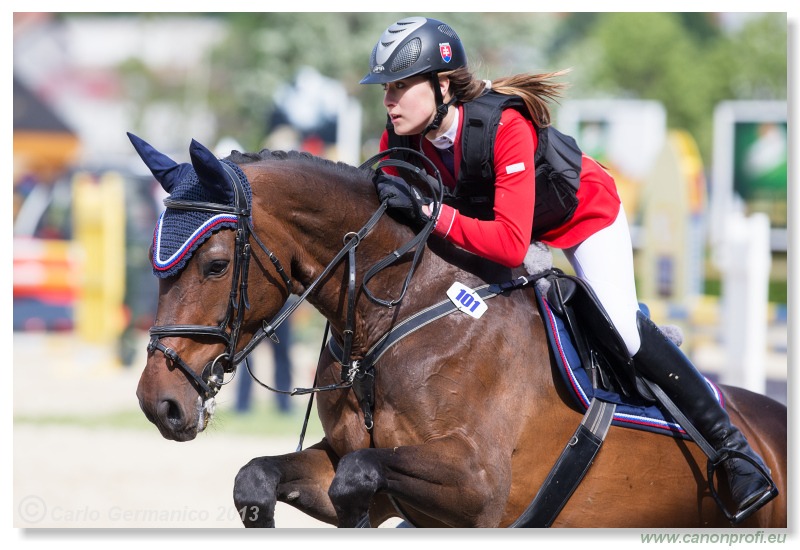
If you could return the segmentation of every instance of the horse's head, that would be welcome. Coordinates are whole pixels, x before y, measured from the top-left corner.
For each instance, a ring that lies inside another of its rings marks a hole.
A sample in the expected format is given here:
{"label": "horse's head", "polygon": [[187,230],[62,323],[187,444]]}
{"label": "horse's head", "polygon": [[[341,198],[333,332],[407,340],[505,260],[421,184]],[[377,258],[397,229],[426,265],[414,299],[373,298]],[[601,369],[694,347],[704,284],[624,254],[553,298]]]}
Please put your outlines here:
{"label": "horse's head", "polygon": [[262,319],[275,313],[285,301],[289,293],[287,277],[284,285],[272,285],[258,295],[257,306],[251,309],[247,294],[248,272],[264,266],[251,266],[249,245],[251,193],[246,177],[238,166],[228,161],[218,159],[207,149],[193,140],[190,149],[191,163],[178,164],[137,137],[129,134],[135,149],[170,197],[164,201],[167,208],[160,218],[154,234],[152,253],[153,271],[159,279],[159,298],[155,324],[152,328],[147,363],[136,390],[140,406],[149,420],[155,424],[165,438],[181,441],[191,440],[205,428],[213,412],[216,395],[226,374],[234,370],[236,352],[241,349],[242,335],[253,334],[255,318]]}

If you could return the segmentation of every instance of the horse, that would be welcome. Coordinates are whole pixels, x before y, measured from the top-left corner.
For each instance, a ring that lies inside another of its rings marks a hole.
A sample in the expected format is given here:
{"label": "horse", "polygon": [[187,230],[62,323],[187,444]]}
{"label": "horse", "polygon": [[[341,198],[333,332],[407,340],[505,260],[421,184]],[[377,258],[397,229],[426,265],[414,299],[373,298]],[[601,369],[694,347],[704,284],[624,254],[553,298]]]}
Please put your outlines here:
{"label": "horse", "polygon": [[[213,199],[190,201],[171,193],[166,212],[191,209],[230,214],[230,225],[207,233],[179,271],[159,279],[158,306],[146,363],[136,391],[141,409],[167,440],[192,441],[213,416],[213,400],[225,377],[258,341],[273,334],[277,315],[292,294],[302,296],[328,320],[333,346],[325,346],[318,361],[313,391],[324,437],[307,448],[283,455],[256,457],[241,468],[234,482],[233,499],[245,527],[275,527],[274,511],[277,500],[336,527],[375,526],[397,517],[416,527],[512,527],[528,507],[583,417],[554,368],[543,320],[531,285],[495,295],[479,319],[459,311],[435,319],[384,348],[370,373],[355,369],[396,326],[444,300],[455,281],[472,289],[525,276],[524,268],[510,269],[480,258],[437,238],[408,247],[416,232],[383,212],[372,183],[373,171],[295,152],[238,153],[219,159],[194,140],[190,147],[191,163],[178,163],[131,134],[137,152],[168,192],[189,177]],[[685,439],[612,426],[586,475],[550,526],[598,528],[731,527],[730,519],[716,502],[704,476],[706,457],[697,445]],[[769,467],[781,494],[739,525],[745,527],[786,527],[786,407],[770,398],[735,387],[721,386],[728,412]],[[241,185],[249,187],[248,201],[242,200]],[[359,378],[372,378],[358,393]]]}

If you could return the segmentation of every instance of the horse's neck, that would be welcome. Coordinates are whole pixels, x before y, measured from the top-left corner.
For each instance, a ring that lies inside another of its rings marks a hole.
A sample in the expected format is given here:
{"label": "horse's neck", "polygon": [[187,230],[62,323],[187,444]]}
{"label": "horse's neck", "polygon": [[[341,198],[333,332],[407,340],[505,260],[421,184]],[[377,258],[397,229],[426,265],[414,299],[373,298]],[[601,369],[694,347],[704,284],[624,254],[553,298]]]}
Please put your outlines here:
{"label": "horse's neck", "polygon": [[[372,184],[367,180],[354,178],[348,173],[327,173],[323,171],[306,173],[300,182],[278,189],[274,186],[269,190],[284,198],[288,207],[273,208],[266,215],[267,219],[274,216],[280,219],[293,248],[292,275],[304,289],[316,283],[319,289],[308,295],[308,301],[329,320],[335,329],[343,327],[346,322],[348,279],[351,268],[347,254],[343,257],[324,280],[314,283],[354,235],[361,230],[379,207]],[[359,284],[368,269],[400,247],[414,234],[384,215],[356,247],[355,273]],[[401,262],[402,267],[391,266],[376,277],[370,288],[376,286],[383,293],[383,286],[399,290],[408,267],[406,262]],[[378,306],[363,297],[358,300],[358,317],[370,320]]]}

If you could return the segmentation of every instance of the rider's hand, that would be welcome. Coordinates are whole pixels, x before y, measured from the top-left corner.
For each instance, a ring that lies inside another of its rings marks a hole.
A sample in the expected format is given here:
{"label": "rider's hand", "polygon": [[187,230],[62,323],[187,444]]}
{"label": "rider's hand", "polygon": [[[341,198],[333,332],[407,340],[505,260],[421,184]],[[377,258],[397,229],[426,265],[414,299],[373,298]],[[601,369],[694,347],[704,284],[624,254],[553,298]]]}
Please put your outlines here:
{"label": "rider's hand", "polygon": [[425,211],[431,209],[422,207],[427,206],[427,202],[417,189],[398,177],[379,172],[373,179],[380,202],[386,201],[388,208],[400,215],[411,227],[418,230],[430,221],[430,217]]}

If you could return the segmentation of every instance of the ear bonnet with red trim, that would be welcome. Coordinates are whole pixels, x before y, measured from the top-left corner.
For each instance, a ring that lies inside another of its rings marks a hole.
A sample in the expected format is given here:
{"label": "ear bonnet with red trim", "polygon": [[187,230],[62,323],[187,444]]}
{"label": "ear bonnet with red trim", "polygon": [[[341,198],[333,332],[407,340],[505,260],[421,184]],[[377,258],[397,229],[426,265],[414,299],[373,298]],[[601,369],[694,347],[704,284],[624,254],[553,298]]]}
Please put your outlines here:
{"label": "ear bonnet with red trim", "polygon": [[[230,161],[218,159],[205,147],[193,139],[190,148],[191,163],[177,163],[135,135],[127,134],[137,152],[157,180],[173,200],[200,202],[237,206],[233,185],[223,166],[223,162],[236,172],[243,185],[249,209],[252,202],[251,189],[247,179],[239,167]],[[167,207],[160,217],[154,230],[152,263],[154,274],[161,279],[179,274],[197,248],[218,230],[225,228],[237,229],[237,215],[226,213],[217,213],[171,208]]]}

